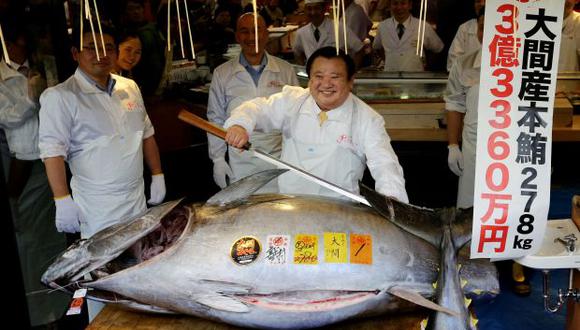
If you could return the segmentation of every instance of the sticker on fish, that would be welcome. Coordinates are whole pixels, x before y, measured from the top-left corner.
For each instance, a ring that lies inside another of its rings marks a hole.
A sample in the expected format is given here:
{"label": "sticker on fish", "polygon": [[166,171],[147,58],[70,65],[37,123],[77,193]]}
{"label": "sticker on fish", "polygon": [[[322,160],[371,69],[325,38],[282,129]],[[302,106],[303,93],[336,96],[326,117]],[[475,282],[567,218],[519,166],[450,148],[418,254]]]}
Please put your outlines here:
{"label": "sticker on fish", "polygon": [[357,264],[372,264],[372,239],[371,235],[352,234],[351,232],[350,237],[350,263]]}
{"label": "sticker on fish", "polygon": [[307,264],[311,265],[318,264],[318,239],[317,235],[299,234],[295,236],[294,253],[294,264]]}
{"label": "sticker on fish", "polygon": [[267,264],[280,265],[288,263],[290,237],[287,235],[267,235],[267,249],[265,252],[265,259]]}
{"label": "sticker on fish", "polygon": [[347,248],[346,233],[324,232],[324,254],[326,263],[347,263]]}
{"label": "sticker on fish", "polygon": [[84,297],[86,296],[87,290],[86,288],[81,288],[83,289],[78,289],[74,292],[72,301],[71,302],[69,308],[66,313],[66,315],[73,315],[80,314],[81,312],[82,306],[84,302]]}
{"label": "sticker on fish", "polygon": [[256,238],[249,236],[244,236],[235,241],[232,246],[230,254],[233,261],[240,265],[245,265],[255,261],[258,257],[261,250],[261,246],[259,242]]}

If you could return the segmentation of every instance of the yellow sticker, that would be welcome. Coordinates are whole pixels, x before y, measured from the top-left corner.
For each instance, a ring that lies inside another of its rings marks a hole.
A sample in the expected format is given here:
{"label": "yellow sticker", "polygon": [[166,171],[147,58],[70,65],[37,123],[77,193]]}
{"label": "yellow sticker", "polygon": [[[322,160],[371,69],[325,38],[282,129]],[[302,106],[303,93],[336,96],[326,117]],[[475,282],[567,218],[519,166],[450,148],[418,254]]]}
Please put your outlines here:
{"label": "yellow sticker", "polygon": [[371,235],[350,234],[350,262],[354,264],[372,264],[372,239]]}
{"label": "yellow sticker", "polygon": [[297,234],[295,238],[294,253],[294,264],[318,264],[318,235]]}
{"label": "yellow sticker", "polygon": [[326,232],[324,235],[324,247],[325,263],[347,263],[347,246],[346,233],[341,233]]}

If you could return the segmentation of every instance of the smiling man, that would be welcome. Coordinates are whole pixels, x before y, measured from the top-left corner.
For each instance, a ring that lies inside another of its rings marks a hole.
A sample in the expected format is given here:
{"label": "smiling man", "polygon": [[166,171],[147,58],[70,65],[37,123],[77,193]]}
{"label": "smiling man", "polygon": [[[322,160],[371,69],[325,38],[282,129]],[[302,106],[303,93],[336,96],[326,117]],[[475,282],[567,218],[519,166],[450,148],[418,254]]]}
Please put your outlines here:
{"label": "smiling man", "polygon": [[[297,77],[292,66],[285,61],[268,54],[265,50],[268,39],[268,32],[263,18],[258,15],[258,45],[256,53],[256,38],[254,24],[254,17],[252,13],[246,13],[238,19],[236,30],[236,39],[242,50],[240,55],[217,67],[214,72],[210,88],[207,112],[208,120],[218,125],[222,126],[234,108],[246,101],[256,97],[266,97],[281,91],[284,85],[298,85]],[[208,141],[209,155],[214,164],[213,171],[214,180],[220,188],[225,188],[229,182],[234,182],[254,173],[272,168],[272,166],[246,153],[241,153],[232,148],[228,149],[224,141],[208,134]],[[253,135],[252,140],[253,145],[268,153],[279,156],[281,151],[281,139],[280,132],[275,131],[267,133],[257,133]],[[276,183],[272,183],[262,189],[261,192],[277,192]],[[229,162],[224,158],[228,150]]]}
{"label": "smiling man", "polygon": [[[289,86],[268,98],[258,98],[244,103],[233,111],[231,116],[226,122],[227,133],[226,142],[235,147],[242,147],[255,130],[267,131],[278,130],[283,131],[283,143],[281,159],[352,192],[358,193],[358,183],[362,178],[366,165],[375,180],[375,189],[385,195],[393,197],[404,202],[408,202],[402,169],[390,144],[390,139],[384,127],[384,121],[382,117],[352,93],[354,69],[353,59],[341,51],[338,55],[334,47],[324,47],[314,52],[307,61],[306,69],[309,75],[309,85],[307,89]],[[304,179],[290,172],[281,175],[278,182],[281,193],[298,194],[310,194],[344,198],[336,193]]]}

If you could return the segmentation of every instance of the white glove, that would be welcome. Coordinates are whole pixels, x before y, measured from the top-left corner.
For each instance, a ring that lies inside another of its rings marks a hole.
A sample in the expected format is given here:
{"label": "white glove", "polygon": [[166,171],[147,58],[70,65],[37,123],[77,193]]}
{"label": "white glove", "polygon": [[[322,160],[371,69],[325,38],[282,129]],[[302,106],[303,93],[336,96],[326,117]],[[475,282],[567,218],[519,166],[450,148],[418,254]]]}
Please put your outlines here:
{"label": "white glove", "polygon": [[59,232],[74,233],[80,231],[80,222],[82,218],[81,212],[79,208],[75,202],[69,194],[65,197],[55,199],[56,211],[56,217],[55,221],[57,230]]}
{"label": "white glove", "polygon": [[221,188],[225,188],[227,185],[226,177],[230,178],[234,175],[230,167],[224,158],[219,158],[215,160],[214,159],[213,175],[215,183]]}
{"label": "white glove", "polygon": [[449,151],[448,156],[448,165],[451,171],[458,176],[461,176],[464,166],[463,155],[458,145],[454,144],[448,146]]}
{"label": "white glove", "polygon": [[161,203],[165,197],[166,193],[166,188],[165,183],[164,176],[161,172],[161,174],[152,175],[152,179],[150,187],[150,198],[147,202],[152,205],[156,205]]}

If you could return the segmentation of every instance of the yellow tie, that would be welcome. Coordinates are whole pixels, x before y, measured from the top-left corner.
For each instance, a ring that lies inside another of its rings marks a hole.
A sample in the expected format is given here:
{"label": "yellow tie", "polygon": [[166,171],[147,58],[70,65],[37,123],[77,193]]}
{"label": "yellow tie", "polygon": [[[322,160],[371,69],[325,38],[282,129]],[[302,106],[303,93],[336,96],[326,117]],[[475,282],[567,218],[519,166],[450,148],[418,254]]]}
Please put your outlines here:
{"label": "yellow tie", "polygon": [[328,118],[326,111],[321,111],[318,116],[320,126],[324,125],[323,124]]}

